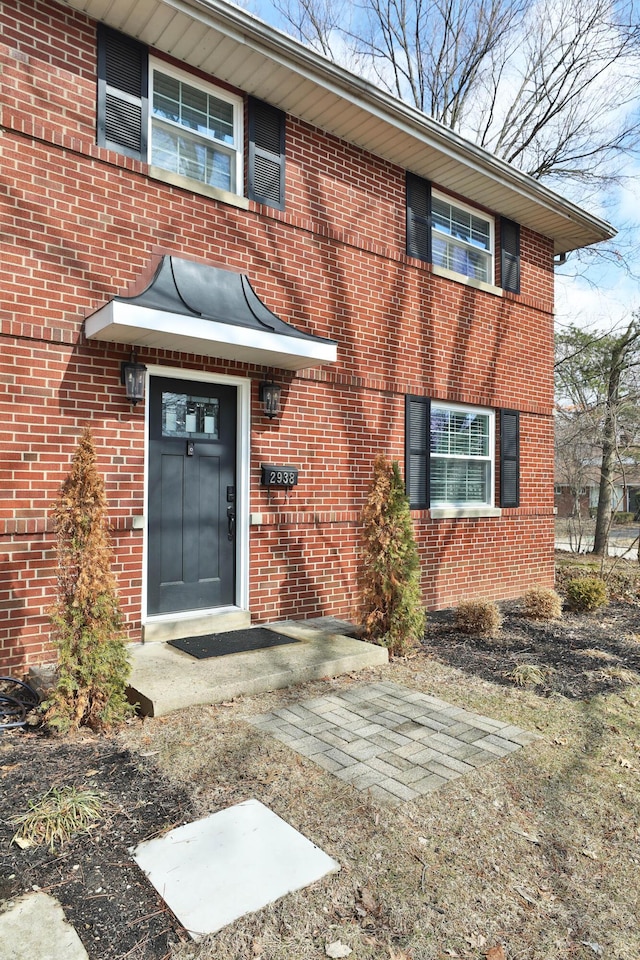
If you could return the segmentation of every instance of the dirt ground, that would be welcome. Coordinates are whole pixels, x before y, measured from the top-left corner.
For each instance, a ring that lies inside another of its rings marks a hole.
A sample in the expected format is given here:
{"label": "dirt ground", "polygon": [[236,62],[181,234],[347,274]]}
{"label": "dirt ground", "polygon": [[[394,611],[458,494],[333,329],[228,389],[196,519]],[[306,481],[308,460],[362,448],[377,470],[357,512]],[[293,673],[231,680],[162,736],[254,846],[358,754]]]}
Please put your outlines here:
{"label": "dirt ground", "polygon": [[[640,956],[637,879],[640,855],[640,605],[629,596],[592,615],[568,615],[551,624],[529,622],[512,603],[499,638],[484,642],[456,634],[450,614],[431,615],[422,650],[385,668],[150,720],[136,720],[112,738],[84,735],[72,740],[50,739],[37,730],[0,733],[0,901],[38,887],[58,897],[93,960],[307,960],[328,956],[340,943],[353,959],[426,960],[456,956],[468,960],[557,960],[561,958],[635,960]],[[541,734],[539,742],[411,803],[387,809],[246,723],[252,714],[383,676]],[[145,838],[251,797],[262,801],[341,863],[341,872],[239,921],[194,945],[129,856],[129,849]],[[99,824],[52,852],[40,846],[22,850],[10,841],[16,829],[9,820],[50,787],[70,784],[97,789],[105,800]],[[524,662],[538,666],[542,680],[536,686],[519,686],[513,670]]]}

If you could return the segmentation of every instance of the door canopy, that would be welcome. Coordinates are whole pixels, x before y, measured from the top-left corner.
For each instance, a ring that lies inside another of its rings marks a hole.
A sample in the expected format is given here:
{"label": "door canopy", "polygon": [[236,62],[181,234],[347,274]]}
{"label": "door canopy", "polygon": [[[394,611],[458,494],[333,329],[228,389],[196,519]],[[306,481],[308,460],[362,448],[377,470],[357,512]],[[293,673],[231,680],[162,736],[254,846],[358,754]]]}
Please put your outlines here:
{"label": "door canopy", "polygon": [[259,299],[246,275],[222,268],[164,255],[151,282],[143,292],[134,296],[117,296],[85,320],[85,331],[88,339],[129,344],[133,347],[149,347],[295,370],[336,362],[337,346],[335,341],[301,332],[278,317]]}

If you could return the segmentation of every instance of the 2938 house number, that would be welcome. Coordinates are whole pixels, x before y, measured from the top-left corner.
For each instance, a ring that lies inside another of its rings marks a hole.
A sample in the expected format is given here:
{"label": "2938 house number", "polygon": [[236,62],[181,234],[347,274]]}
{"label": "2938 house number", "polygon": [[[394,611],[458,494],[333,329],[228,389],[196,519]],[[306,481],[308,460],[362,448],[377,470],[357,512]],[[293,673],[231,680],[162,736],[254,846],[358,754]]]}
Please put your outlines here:
{"label": "2938 house number", "polygon": [[287,465],[261,465],[261,486],[290,488],[298,483],[298,468]]}

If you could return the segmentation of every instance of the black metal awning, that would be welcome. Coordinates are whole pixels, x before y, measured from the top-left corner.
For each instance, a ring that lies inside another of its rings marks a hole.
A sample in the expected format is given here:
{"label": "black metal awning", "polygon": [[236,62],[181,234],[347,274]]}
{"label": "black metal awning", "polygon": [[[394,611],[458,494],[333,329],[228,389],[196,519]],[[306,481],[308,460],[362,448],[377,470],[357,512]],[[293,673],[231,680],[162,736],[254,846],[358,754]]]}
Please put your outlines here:
{"label": "black metal awning", "polygon": [[116,297],[85,320],[85,331],[88,339],[165,349],[294,370],[336,362],[337,346],[335,341],[301,332],[278,317],[258,297],[246,275],[227,269],[164,255],[150,284],[138,295]]}

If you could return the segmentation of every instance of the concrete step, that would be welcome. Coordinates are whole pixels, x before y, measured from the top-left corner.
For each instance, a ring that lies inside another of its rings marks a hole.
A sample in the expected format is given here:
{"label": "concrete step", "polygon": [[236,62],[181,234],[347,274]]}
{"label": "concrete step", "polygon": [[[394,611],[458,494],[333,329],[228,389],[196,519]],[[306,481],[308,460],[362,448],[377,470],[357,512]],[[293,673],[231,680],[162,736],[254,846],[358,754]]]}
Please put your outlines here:
{"label": "concrete step", "polygon": [[228,632],[249,627],[251,623],[251,616],[249,611],[243,611],[232,607],[211,613],[174,619],[163,619],[149,621],[143,628],[143,638],[145,642],[168,641],[187,637],[200,636],[208,634]]}
{"label": "concrete step", "polygon": [[223,702],[242,695],[252,695],[313,680],[337,676],[388,662],[388,649],[346,635],[353,630],[350,624],[329,617],[306,621],[282,621],[261,626],[302,642],[242,653],[198,660],[163,642],[148,642],[128,646],[133,669],[130,677],[129,700],[140,705],[140,712],[147,716],[160,716],[185,707]]}

